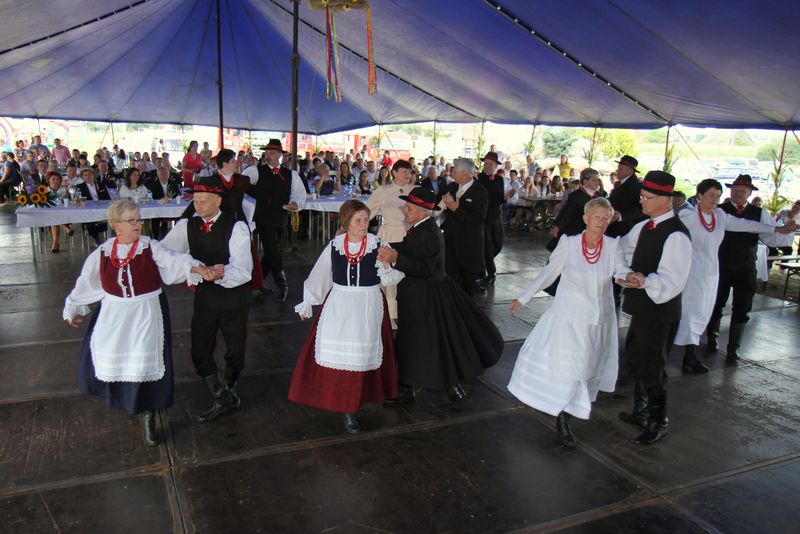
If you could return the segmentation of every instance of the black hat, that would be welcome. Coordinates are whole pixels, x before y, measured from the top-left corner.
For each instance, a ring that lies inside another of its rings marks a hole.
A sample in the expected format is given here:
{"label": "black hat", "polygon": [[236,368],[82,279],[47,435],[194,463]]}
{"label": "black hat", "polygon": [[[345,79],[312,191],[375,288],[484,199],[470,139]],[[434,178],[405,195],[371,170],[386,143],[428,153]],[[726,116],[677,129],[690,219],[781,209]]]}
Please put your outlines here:
{"label": "black hat", "polygon": [[220,186],[217,179],[214,177],[199,177],[193,181],[193,187],[186,192],[193,193],[199,192],[214,193],[222,196],[224,192]]}
{"label": "black hat", "polygon": [[758,188],[752,184],[752,176],[745,174],[739,174],[732,184],[726,184],[726,187],[731,188],[735,186],[741,185],[750,187],[754,191],[758,191]]}
{"label": "black hat", "polygon": [[632,168],[636,172],[641,172],[637,168],[638,164],[638,160],[632,156],[624,155],[619,159],[615,162]]}
{"label": "black hat", "polygon": [[400,199],[426,209],[431,210],[438,211],[441,209],[436,203],[436,195],[430,190],[423,187],[417,186],[407,195],[399,195]]}
{"label": "black hat", "polygon": [[641,184],[642,189],[659,196],[676,196],[677,193],[674,191],[675,179],[671,174],[661,171],[649,171],[644,178]]}
{"label": "black hat", "polygon": [[493,161],[499,165],[500,163],[499,158],[497,153],[492,151],[490,151],[486,153],[486,154],[482,159],[482,161],[488,160]]}
{"label": "black hat", "polygon": [[269,140],[268,144],[262,147],[262,150],[266,151],[269,150],[275,150],[283,152],[282,144],[280,140],[278,139],[273,139],[275,138]]}

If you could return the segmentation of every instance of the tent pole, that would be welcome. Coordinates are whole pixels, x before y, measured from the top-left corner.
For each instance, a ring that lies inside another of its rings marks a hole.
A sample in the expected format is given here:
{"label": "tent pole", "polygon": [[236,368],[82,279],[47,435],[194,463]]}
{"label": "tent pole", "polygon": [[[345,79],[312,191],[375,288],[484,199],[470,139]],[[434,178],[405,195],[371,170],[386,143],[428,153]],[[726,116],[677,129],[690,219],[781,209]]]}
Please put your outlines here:
{"label": "tent pole", "polygon": [[40,119],[37,117],[36,116],[38,130],[40,139],[42,136],[42,132],[41,128]]}
{"label": "tent pole", "polygon": [[532,155],[534,147],[535,134],[537,125],[538,124],[534,123],[532,125],[532,132],[530,138],[528,152],[529,153],[525,155]]}
{"label": "tent pole", "polygon": [[669,148],[671,126],[671,122],[668,126],[665,145],[664,162],[664,167],[662,168],[666,168],[667,161]]}
{"label": "tent pole", "polygon": [[789,126],[785,127],[784,136],[782,142],[778,168],[777,171],[777,176],[781,176],[783,165],[784,164],[785,146],[788,134]]}
{"label": "tent pole", "polygon": [[221,0],[216,0],[216,22],[217,44],[217,57],[218,67],[217,71],[218,99],[219,126],[218,139],[218,145],[219,149],[224,148],[224,136],[223,131],[224,127],[223,112],[223,93],[222,70],[221,37],[221,21],[220,6]]}
{"label": "tent pole", "polygon": [[113,121],[112,121],[110,122],[109,123],[111,132],[112,140],[112,145],[116,145],[114,128],[113,127]]}
{"label": "tent pole", "polygon": [[[437,122],[438,121],[434,120],[433,133],[433,154],[434,160],[436,159],[437,155]],[[435,160],[434,163],[435,165]]]}
{"label": "tent pole", "polygon": [[291,168],[297,172],[299,169],[298,142],[298,81],[299,61],[298,42],[299,10],[300,0],[293,0],[293,33],[292,56],[292,132],[291,146],[292,162]]}

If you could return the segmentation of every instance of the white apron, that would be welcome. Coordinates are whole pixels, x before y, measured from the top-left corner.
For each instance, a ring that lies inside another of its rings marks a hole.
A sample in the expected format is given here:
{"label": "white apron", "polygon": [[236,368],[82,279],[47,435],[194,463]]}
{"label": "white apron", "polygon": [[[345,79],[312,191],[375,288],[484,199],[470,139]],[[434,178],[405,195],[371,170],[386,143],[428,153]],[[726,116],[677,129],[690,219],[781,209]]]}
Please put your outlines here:
{"label": "white apron", "polygon": [[340,370],[361,372],[378,369],[382,364],[383,348],[381,334],[381,327],[383,319],[383,300],[379,285],[363,287],[334,284],[323,307],[317,328],[315,346],[315,361],[319,366]]}
{"label": "white apron", "polygon": [[90,345],[96,378],[105,382],[141,382],[156,381],[164,377],[165,369],[163,356],[164,340],[164,328],[162,312],[159,300],[161,289],[136,297],[122,298],[106,293],[102,301],[102,306],[90,340]]}

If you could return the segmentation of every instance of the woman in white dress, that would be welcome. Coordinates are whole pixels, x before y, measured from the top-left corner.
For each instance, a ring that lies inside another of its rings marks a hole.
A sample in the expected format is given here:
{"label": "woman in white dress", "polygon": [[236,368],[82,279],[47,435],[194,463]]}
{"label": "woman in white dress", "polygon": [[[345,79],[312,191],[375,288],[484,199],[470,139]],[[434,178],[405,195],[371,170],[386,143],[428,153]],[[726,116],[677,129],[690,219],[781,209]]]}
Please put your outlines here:
{"label": "woman in white dress", "polygon": [[90,311],[89,304],[100,303],[90,322],[80,350],[78,362],[78,387],[83,394],[106,398],[109,407],[124,410],[131,414],[141,414],[145,442],[152,447],[159,442],[155,427],[155,411],[171,406],[174,392],[169,310],[162,285],[182,282],[197,283],[202,277],[214,274],[189,255],[172,252],[141,233],[142,220],[137,205],[127,198],[113,202],[108,209],[108,219],[117,236],[104,242],[87,257],[75,287],[66,299],[62,318],[76,328]]}
{"label": "woman in white dress", "polygon": [[697,206],[692,209],[684,209],[678,214],[681,220],[690,232],[692,244],[692,257],[689,277],[681,298],[682,314],[674,344],[685,347],[683,366],[684,371],[694,373],[706,373],[709,369],[696,357],[696,348],[711,316],[716,297],[719,277],[718,251],[726,231],[757,233],[786,233],[793,232],[797,225],[792,224],[780,227],[732,216],[717,207],[722,193],[722,184],[715,179],[705,179],[698,184],[696,190]]}
{"label": "woman in white dress", "polygon": [[137,204],[146,200],[148,191],[147,187],[140,183],[141,178],[139,170],[135,168],[129,168],[125,170],[124,179],[124,183],[119,190],[119,198],[128,198],[132,200]]}
{"label": "woman in white dress", "polygon": [[536,409],[557,417],[556,428],[562,444],[575,447],[575,439],[569,424],[569,415],[588,420],[593,401],[599,391],[614,391],[618,369],[618,327],[614,305],[612,276],[618,279],[625,279],[630,270],[626,264],[622,248],[617,239],[603,236],[613,212],[609,201],[597,197],[585,205],[583,218],[587,227],[582,234],[562,237],[547,264],[520,297],[512,302],[510,310],[513,314],[536,294],[561,277],[553,304],[542,316],[520,349],[508,388],[522,402]]}
{"label": "woman in white dress", "polygon": [[[378,237],[390,243],[397,243],[402,241],[410,225],[407,224],[402,210],[406,202],[399,197],[407,194],[415,187],[412,178],[412,168],[409,162],[405,160],[397,160],[391,169],[392,183],[380,186],[372,194],[366,202],[371,214],[371,219],[378,215],[382,215],[382,223],[377,233]],[[392,325],[396,330],[397,308],[396,296],[397,292],[396,286],[385,287],[385,293]]]}

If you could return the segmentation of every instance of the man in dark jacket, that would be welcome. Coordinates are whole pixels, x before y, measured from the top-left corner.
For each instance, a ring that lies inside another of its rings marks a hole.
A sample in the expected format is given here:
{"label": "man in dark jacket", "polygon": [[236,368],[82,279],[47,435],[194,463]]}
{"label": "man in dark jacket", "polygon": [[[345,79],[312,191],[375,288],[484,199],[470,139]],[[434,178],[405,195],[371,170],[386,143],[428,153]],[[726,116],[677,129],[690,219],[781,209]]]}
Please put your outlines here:
{"label": "man in dark jacket", "polygon": [[611,237],[617,237],[625,235],[631,228],[643,218],[642,209],[639,199],[641,188],[641,183],[636,175],[638,163],[638,159],[625,155],[617,161],[618,165],[616,172],[619,180],[613,184],[613,189],[608,199],[615,211],[612,222],[608,227],[606,234]]}
{"label": "man in dark jacket", "polygon": [[478,183],[486,189],[488,196],[487,210],[484,222],[484,258],[486,274],[482,281],[487,285],[493,284],[496,278],[496,268],[494,259],[501,251],[504,238],[501,213],[502,208],[506,201],[504,181],[503,177],[495,174],[500,163],[497,153],[490,151],[483,157],[483,169],[478,175]]}
{"label": "man in dark jacket", "polygon": [[585,204],[598,196],[599,182],[599,172],[591,168],[587,168],[580,172],[580,187],[569,193],[564,204],[555,220],[550,232],[555,242],[548,245],[549,250],[554,250],[559,238],[563,235],[571,236],[580,234],[585,230],[586,226],[583,220]]}
{"label": "man in dark jacket", "polygon": [[448,193],[443,196],[442,202],[447,210],[446,219],[442,226],[445,243],[445,267],[447,272],[469,295],[486,292],[477,282],[485,268],[484,257],[484,225],[488,202],[488,195],[485,189],[473,178],[474,164],[472,160],[465,158],[459,158],[454,161],[453,174],[454,182],[450,184]]}

